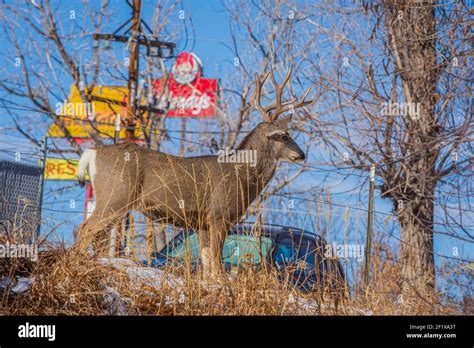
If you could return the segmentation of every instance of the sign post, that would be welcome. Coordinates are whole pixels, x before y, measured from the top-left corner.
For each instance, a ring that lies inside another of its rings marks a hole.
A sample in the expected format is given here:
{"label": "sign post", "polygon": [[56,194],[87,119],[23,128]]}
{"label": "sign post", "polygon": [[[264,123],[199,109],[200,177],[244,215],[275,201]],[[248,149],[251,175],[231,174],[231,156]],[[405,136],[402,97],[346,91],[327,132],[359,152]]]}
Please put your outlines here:
{"label": "sign post", "polygon": [[121,126],[120,121],[121,123],[121,118],[120,114],[116,114],[115,125],[114,143],[116,144],[119,143],[120,139],[120,134]]}
{"label": "sign post", "polygon": [[85,209],[85,219],[87,219],[92,213],[95,207],[95,203],[93,199],[93,190],[92,185],[89,180],[86,184],[86,190]]}

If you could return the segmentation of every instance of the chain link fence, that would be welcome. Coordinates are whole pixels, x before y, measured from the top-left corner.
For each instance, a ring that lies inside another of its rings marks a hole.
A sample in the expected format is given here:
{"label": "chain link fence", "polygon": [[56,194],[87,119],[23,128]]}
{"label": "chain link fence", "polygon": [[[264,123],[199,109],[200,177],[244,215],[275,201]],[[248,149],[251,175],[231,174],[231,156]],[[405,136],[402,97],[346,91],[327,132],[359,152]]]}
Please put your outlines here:
{"label": "chain link fence", "polygon": [[0,233],[5,233],[15,238],[15,240],[29,243],[34,240],[38,231],[41,220],[41,189],[43,180],[42,175],[43,171],[41,167],[5,160],[0,160]]}

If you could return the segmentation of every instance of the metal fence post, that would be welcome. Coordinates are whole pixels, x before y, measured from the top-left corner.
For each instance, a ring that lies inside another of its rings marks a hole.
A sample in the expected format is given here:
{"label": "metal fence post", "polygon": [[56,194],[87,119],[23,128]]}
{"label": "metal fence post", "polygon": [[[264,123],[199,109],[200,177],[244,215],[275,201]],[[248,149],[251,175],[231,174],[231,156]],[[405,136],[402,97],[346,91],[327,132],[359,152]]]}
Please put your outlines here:
{"label": "metal fence post", "polygon": [[47,156],[47,149],[48,151],[47,143],[48,139],[45,135],[42,138],[42,169],[41,182],[40,186],[38,202],[39,202],[38,207],[38,224],[35,232],[33,235],[33,239],[32,244],[36,243],[37,240],[40,235],[41,231],[42,217],[42,207],[44,187],[45,177],[44,179],[45,173],[46,164]]}
{"label": "metal fence post", "polygon": [[367,290],[369,277],[370,265],[370,256],[372,233],[373,218],[374,192],[375,167],[375,164],[372,164],[370,170],[370,178],[369,201],[368,213],[367,232],[367,236],[365,252],[365,260],[364,279],[364,283]]}

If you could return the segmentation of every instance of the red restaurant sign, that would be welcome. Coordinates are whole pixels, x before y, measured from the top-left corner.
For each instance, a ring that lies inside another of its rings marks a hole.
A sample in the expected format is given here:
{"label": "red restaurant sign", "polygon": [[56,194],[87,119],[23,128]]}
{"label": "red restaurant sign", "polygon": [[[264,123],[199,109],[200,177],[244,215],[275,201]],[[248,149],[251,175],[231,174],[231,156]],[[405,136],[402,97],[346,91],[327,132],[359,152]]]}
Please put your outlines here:
{"label": "red restaurant sign", "polygon": [[183,52],[178,55],[167,82],[164,78],[154,80],[153,85],[153,93],[158,96],[159,101],[156,107],[167,110],[167,116],[213,117],[216,112],[216,105],[218,102],[218,79],[202,78],[202,64],[199,59],[193,53]]}

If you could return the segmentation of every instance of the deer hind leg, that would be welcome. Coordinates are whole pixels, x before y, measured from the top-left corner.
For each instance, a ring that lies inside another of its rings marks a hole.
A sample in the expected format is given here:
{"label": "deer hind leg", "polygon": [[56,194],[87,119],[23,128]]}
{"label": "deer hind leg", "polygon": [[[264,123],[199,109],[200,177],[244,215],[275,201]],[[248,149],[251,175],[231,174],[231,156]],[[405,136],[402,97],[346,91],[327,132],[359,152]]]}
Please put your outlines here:
{"label": "deer hind leg", "polygon": [[72,250],[77,251],[83,254],[87,254],[91,245],[92,240],[92,236],[90,234],[90,230],[89,226],[93,226],[94,222],[93,214],[90,216],[78,226],[76,240]]}
{"label": "deer hind leg", "polygon": [[[163,219],[156,211],[143,209],[141,211],[145,217],[146,223],[146,243],[147,255],[151,256],[151,252],[160,252],[168,243],[166,232],[166,225],[167,227],[166,219]],[[173,239],[177,233],[174,233],[172,237]]]}
{"label": "deer hind leg", "polygon": [[111,207],[108,207],[104,209],[95,209],[91,216],[79,226],[78,233],[77,246],[80,252],[85,253],[86,254],[92,242],[95,253],[102,256],[106,256],[108,249],[108,233],[111,227],[119,222],[127,210],[123,208],[120,208],[116,210]]}
{"label": "deer hind leg", "polygon": [[[115,225],[119,225],[122,216],[118,217],[108,218],[103,218],[99,223],[98,227],[93,235],[92,239],[93,249],[96,254],[105,257],[109,255],[109,248],[111,242],[109,238],[112,238],[111,230]],[[117,229],[115,239],[113,240],[120,240],[119,226],[116,226]]]}

